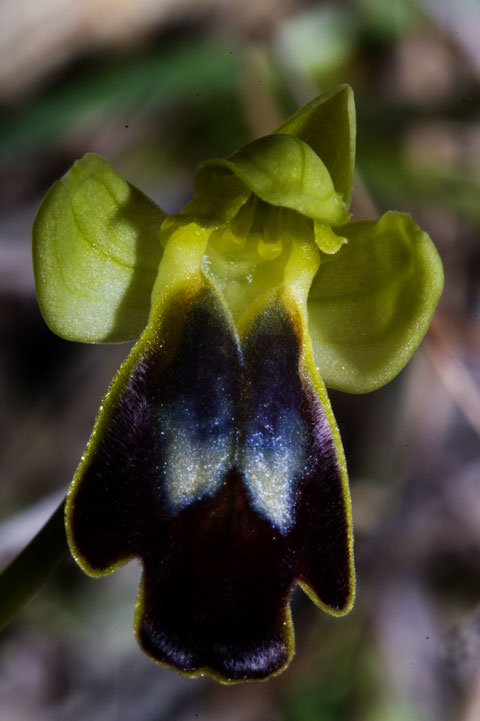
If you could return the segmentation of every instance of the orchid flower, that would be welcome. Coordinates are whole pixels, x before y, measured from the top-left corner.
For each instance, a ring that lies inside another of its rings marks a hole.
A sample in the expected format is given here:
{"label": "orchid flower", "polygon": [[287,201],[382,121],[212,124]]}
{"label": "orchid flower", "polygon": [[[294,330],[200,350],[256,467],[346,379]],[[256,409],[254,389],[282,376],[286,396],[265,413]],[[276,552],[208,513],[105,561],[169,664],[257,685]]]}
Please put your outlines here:
{"label": "orchid flower", "polygon": [[223,683],[265,678],[284,669],[293,655],[293,631],[289,604],[292,591],[299,584],[315,604],[332,615],[343,615],[352,607],[355,588],[351,507],[344,452],[325,386],[356,394],[374,390],[391,380],[408,361],[427,330],[443,285],[442,266],[433,244],[407,213],[388,212],[378,220],[349,223],[355,147],[355,114],[351,88],[344,85],[311,101],[271,134],[222,159],[208,160],[197,167],[193,199],[180,213],[169,216],[114,171],[106,159],[88,153],[47,193],[34,224],[34,264],[38,301],[50,330],[71,341],[103,343],[137,340],[102,402],[95,426],[66,499],[66,532],[71,553],[81,568],[91,576],[104,576],[135,557],[141,559],[143,574],[135,611],[135,633],[142,648],[156,661],[190,676],[207,673]]}

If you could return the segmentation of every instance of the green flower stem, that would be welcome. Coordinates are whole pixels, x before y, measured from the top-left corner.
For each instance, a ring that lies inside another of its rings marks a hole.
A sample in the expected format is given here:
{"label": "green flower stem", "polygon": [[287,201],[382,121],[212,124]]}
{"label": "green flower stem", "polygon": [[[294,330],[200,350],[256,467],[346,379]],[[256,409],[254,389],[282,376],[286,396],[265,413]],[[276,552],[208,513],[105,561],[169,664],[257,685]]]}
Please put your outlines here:
{"label": "green flower stem", "polygon": [[25,603],[37,592],[62,561],[68,554],[64,522],[64,513],[65,501],[64,499],[46,523],[31,541],[0,575],[0,631],[4,628]]}

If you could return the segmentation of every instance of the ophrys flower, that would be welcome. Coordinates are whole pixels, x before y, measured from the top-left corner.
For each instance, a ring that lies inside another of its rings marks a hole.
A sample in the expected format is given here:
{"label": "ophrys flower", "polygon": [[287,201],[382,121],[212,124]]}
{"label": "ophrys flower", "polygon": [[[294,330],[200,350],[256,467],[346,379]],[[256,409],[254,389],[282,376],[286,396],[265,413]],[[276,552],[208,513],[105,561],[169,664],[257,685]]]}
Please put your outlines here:
{"label": "ophrys flower", "polygon": [[46,321],[56,333],[72,340],[100,343],[139,339],[110,386],[68,495],[65,524],[70,548],[79,565],[92,576],[105,575],[135,556],[141,558],[144,573],[134,616],[138,642],[154,659],[187,674],[207,673],[222,681],[264,678],[285,668],[294,650],[289,598],[297,583],[322,609],[339,616],[351,608],[354,595],[351,512],[345,458],[324,385],[355,393],[372,390],[389,381],[405,364],[426,332],[442,287],[442,266],[432,243],[408,215],[390,212],[377,221],[348,222],[356,135],[351,88],[343,86],[309,103],[273,134],[252,143],[226,159],[206,161],[197,168],[194,198],[179,214],[168,217],[113,171],[106,160],[89,153],[49,190],[34,227],[34,256],[38,298]]}

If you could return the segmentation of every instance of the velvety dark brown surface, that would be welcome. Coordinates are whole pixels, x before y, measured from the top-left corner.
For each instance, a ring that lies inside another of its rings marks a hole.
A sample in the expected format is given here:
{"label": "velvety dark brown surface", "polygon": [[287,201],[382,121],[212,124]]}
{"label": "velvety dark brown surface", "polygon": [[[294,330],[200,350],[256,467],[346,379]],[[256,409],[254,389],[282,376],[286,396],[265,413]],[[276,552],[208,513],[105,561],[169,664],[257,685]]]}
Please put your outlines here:
{"label": "velvety dark brown surface", "polygon": [[[163,344],[149,349],[128,381],[96,453],[92,455],[77,490],[71,524],[78,550],[93,568],[103,570],[129,556],[139,556],[144,564],[143,612],[138,631],[140,643],[154,658],[190,673],[205,668],[226,679],[262,678],[283,667],[292,647],[286,613],[289,595],[297,580],[305,581],[325,604],[339,611],[348,604],[350,593],[350,563],[344,501],[333,442],[320,404],[300,367],[299,339],[287,313],[278,303],[266,307],[254,321],[240,348],[236,335],[214,294],[206,290],[197,300],[172,316],[162,332]],[[225,472],[216,491],[201,491],[180,508],[168,502],[168,478],[163,461],[166,451],[162,425],[166,418],[182,434],[200,445],[220,439],[225,450]],[[282,530],[261,508],[241,469],[244,452],[254,453],[259,444],[275,453],[275,443],[284,443],[288,449],[294,441],[301,443],[302,468],[291,481],[292,523]]]}

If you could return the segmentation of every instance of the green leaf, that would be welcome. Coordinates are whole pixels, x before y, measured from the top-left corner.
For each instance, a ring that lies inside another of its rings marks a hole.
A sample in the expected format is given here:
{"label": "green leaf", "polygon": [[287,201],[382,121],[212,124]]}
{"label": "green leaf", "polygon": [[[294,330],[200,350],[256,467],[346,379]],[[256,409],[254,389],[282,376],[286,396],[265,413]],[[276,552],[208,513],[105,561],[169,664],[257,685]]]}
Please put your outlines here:
{"label": "green leaf", "polygon": [[166,215],[152,201],[114,172],[107,160],[90,152],[75,164],[63,178],[54,184],[42,202],[33,226],[33,258],[37,296],[42,314],[52,331],[69,340],[88,342],[120,342],[135,339],[145,327],[150,309],[150,298],[162,252],[158,232]]}
{"label": "green leaf", "polygon": [[351,197],[355,156],[356,128],[355,111],[353,92],[350,86],[342,85],[330,91],[321,95],[299,110],[278,128],[276,132],[293,135],[308,144],[322,160],[329,172],[337,192],[341,193],[346,206],[349,206]]}
{"label": "green leaf", "polygon": [[0,575],[0,631],[4,628],[29,599],[38,591],[67,555],[68,551],[64,521],[64,514],[65,500],[60,505],[33,539]]}
{"label": "green leaf", "polygon": [[362,393],[376,389],[391,380],[405,365],[419,344],[427,330],[443,285],[442,264],[435,248],[428,235],[417,226],[409,215],[392,211],[387,213],[378,221],[364,221],[348,224],[336,230],[349,241],[333,256],[325,256],[313,281],[308,298],[308,320],[316,364],[327,386],[351,393]]}
{"label": "green leaf", "polygon": [[224,168],[224,175],[228,180],[228,171],[234,174],[247,188],[264,201],[275,206],[291,208],[304,215],[324,223],[341,224],[348,220],[348,212],[341,195],[337,193],[326,166],[310,146],[292,135],[269,135],[253,142],[227,158],[210,160],[200,165],[197,174],[197,188],[203,193],[206,204],[214,202],[217,184],[214,180]]}

